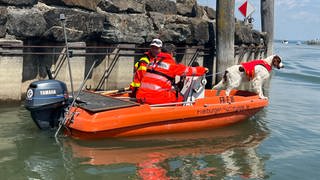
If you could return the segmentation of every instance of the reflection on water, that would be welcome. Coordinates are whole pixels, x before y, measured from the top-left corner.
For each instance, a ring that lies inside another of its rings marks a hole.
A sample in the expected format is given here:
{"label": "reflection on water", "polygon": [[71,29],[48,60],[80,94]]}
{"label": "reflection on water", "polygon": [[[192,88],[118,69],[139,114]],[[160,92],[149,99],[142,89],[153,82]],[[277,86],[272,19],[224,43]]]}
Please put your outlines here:
{"label": "reflection on water", "polygon": [[6,179],[19,179],[23,177],[31,179],[87,179],[93,176],[108,179],[193,179],[233,177],[261,178],[266,177],[264,160],[268,159],[268,155],[262,155],[257,152],[257,147],[268,135],[268,130],[262,121],[265,111],[260,112],[257,116],[248,121],[229,127],[209,131],[142,137],[93,141],[78,141],[66,138],[57,143],[53,137],[53,132],[40,132],[33,124],[27,111],[20,107],[11,107],[7,108],[0,108],[1,129],[0,134],[0,174]]}
{"label": "reflection on water", "polygon": [[96,174],[105,173],[105,169],[100,167],[109,167],[115,165],[121,165],[121,170],[125,167],[129,170],[136,171],[135,174],[143,179],[170,179],[179,178],[196,179],[213,176],[221,178],[227,176],[231,177],[236,176],[241,176],[253,178],[265,177],[264,168],[264,159],[256,152],[256,148],[263,139],[267,137],[267,132],[263,131],[252,131],[251,127],[246,126],[233,129],[220,129],[217,131],[193,133],[191,134],[171,135],[138,139],[129,139],[117,141],[101,141],[93,143],[91,142],[78,142],[68,139],[63,142],[63,147],[64,151],[70,151],[72,155],[72,159],[76,159],[82,163],[91,165],[90,172]]}
{"label": "reflection on water", "polygon": [[[62,144],[62,151],[71,153],[71,160],[75,160],[90,167],[84,171],[96,175],[125,173],[143,179],[200,179],[214,177],[218,178],[229,177],[263,178],[266,177],[264,169],[264,160],[268,157],[259,155],[256,150],[257,146],[267,137],[268,133],[264,127],[262,127],[253,119],[243,124],[238,124],[232,127],[203,132],[177,134],[114,140],[110,140],[91,142],[77,141],[69,139],[64,140]],[[263,116],[264,112],[262,112],[257,116]]]}

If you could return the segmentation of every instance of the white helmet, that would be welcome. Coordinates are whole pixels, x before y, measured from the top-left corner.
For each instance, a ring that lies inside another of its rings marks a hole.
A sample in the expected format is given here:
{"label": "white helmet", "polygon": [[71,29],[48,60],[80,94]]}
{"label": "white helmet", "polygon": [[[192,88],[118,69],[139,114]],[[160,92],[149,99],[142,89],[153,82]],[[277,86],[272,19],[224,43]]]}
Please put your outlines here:
{"label": "white helmet", "polygon": [[162,41],[159,39],[153,39],[150,45],[151,46],[155,46],[159,48],[161,48],[163,45]]}

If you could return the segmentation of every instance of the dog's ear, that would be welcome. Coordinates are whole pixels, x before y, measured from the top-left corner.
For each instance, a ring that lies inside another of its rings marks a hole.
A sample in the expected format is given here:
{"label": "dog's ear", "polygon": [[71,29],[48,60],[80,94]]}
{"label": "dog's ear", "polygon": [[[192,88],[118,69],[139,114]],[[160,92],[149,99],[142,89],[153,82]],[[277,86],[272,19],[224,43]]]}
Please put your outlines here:
{"label": "dog's ear", "polygon": [[279,59],[277,55],[275,55],[272,59],[272,64],[273,66],[277,66],[280,62],[279,63]]}
{"label": "dog's ear", "polygon": [[277,61],[279,64],[282,60],[281,57],[277,55],[276,54],[273,58],[273,61]]}
{"label": "dog's ear", "polygon": [[277,55],[275,55],[272,61],[273,66],[277,67],[279,69],[284,68],[284,65],[283,65],[281,57]]}

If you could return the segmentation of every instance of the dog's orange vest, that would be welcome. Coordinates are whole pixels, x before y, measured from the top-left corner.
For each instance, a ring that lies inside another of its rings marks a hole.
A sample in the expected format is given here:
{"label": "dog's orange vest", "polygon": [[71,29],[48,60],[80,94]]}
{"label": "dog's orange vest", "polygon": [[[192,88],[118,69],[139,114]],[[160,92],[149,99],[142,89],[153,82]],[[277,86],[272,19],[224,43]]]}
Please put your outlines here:
{"label": "dog's orange vest", "polygon": [[241,64],[245,70],[245,72],[249,80],[252,80],[253,79],[255,74],[254,69],[256,65],[261,65],[265,67],[269,72],[272,70],[272,67],[267,63],[263,60],[254,60],[249,62],[243,63],[241,63]]}

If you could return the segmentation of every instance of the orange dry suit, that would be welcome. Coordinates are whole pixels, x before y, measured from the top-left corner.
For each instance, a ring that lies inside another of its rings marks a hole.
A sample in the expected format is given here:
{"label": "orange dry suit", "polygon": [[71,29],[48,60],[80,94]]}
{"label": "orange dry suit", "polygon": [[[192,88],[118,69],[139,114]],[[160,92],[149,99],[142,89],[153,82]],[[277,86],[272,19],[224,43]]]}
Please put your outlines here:
{"label": "orange dry suit", "polygon": [[148,66],[147,71],[142,80],[141,85],[137,93],[136,99],[140,102],[150,104],[160,104],[167,103],[182,102],[184,98],[174,87],[174,82],[175,76],[201,76],[205,73],[206,69],[203,67],[188,67],[182,64],[177,64],[171,55],[167,53],[160,53]]}

